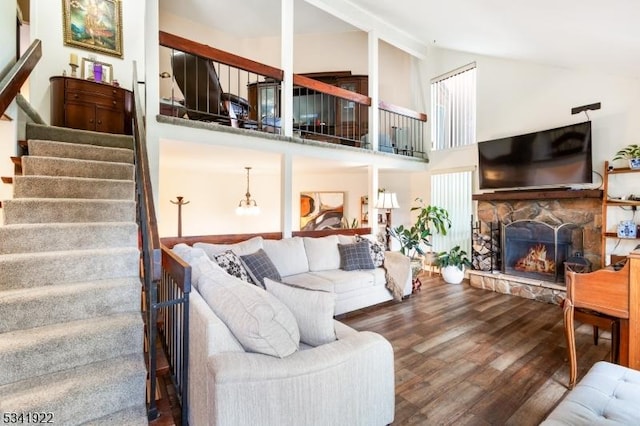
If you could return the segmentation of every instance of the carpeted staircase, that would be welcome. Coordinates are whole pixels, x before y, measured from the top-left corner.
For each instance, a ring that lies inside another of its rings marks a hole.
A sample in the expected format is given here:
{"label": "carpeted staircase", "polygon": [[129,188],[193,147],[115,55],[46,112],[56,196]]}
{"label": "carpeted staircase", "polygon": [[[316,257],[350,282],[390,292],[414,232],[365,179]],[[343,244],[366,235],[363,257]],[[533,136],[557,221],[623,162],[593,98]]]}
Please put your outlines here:
{"label": "carpeted staircase", "polygon": [[14,177],[14,199],[3,201],[4,225],[0,227],[0,413],[52,413],[52,423],[64,425],[88,424],[97,425],[147,425],[146,406],[146,371],[143,352],[143,322],[141,312],[138,236],[136,224],[133,139],[129,137],[28,124],[27,129],[28,155],[21,158],[22,175]]}

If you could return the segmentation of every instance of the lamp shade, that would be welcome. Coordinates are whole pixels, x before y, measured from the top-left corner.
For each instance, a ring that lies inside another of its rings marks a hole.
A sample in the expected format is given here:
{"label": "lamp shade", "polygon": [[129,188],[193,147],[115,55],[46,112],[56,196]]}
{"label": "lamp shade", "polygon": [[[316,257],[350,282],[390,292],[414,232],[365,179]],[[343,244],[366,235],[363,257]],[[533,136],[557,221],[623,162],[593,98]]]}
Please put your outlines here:
{"label": "lamp shade", "polygon": [[395,209],[400,207],[398,203],[396,193],[379,192],[375,205],[375,209]]}

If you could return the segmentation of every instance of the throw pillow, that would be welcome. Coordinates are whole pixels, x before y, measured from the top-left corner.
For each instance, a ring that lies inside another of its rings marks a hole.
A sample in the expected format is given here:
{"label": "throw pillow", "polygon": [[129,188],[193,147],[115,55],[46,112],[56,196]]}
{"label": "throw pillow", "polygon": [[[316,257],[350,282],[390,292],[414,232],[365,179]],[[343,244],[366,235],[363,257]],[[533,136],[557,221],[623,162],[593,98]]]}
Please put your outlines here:
{"label": "throw pillow", "polygon": [[288,308],[273,295],[258,287],[244,282],[221,271],[221,273],[207,276],[200,283],[201,295],[214,312],[226,325],[246,351],[260,353],[283,358],[298,350],[300,337],[298,328],[295,318]]}
{"label": "throw pillow", "polygon": [[241,256],[240,257],[252,281],[256,284],[264,288],[264,278],[266,277],[278,281],[282,280],[281,276],[273,263],[267,254],[262,248],[255,253]]}
{"label": "throw pillow", "polygon": [[263,244],[263,248],[273,262],[279,272],[282,276],[286,276],[309,272],[309,267],[308,260],[302,237],[293,237],[291,238],[284,238],[280,240],[264,240]]}
{"label": "throw pillow", "polygon": [[351,244],[338,244],[338,248],[340,253],[341,264],[340,268],[346,271],[368,269],[375,269],[369,250],[369,245],[365,240],[360,242]]}
{"label": "throw pillow", "polygon": [[356,235],[356,242],[365,241],[369,244],[369,249],[372,260],[375,267],[380,267],[383,265],[385,257],[385,247],[382,243],[377,241],[373,241],[365,237],[359,236],[361,235]]}
{"label": "throw pillow", "polygon": [[301,342],[311,346],[318,346],[337,340],[334,324],[335,301],[336,297],[334,293],[321,290],[313,290],[289,284],[274,281],[266,277],[265,282],[267,291],[271,293],[289,309],[295,318],[299,328]]}
{"label": "throw pillow", "polygon": [[323,237],[303,237],[304,248],[308,259],[309,269],[312,272],[339,269],[340,265],[340,258],[337,246],[339,239],[335,234]]}
{"label": "throw pillow", "polygon": [[233,244],[219,244],[203,243],[199,242],[194,244],[193,247],[203,249],[212,260],[215,255],[222,253],[228,250],[232,250],[236,254],[240,256],[253,253],[263,247],[263,239],[260,235],[241,242]]}
{"label": "throw pillow", "polygon": [[214,259],[219,266],[229,274],[238,278],[246,282],[253,283],[239,256],[231,250],[228,250],[220,254],[214,255]]}

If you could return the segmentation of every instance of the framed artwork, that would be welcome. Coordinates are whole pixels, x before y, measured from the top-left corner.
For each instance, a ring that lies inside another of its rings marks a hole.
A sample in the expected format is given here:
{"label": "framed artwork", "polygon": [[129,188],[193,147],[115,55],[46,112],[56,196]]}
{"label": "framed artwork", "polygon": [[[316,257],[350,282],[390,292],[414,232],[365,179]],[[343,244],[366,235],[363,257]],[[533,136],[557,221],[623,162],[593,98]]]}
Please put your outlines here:
{"label": "framed artwork", "polygon": [[304,231],[310,230],[333,229],[338,229],[342,227],[341,223],[344,216],[344,192],[301,192],[300,197],[300,229]]}
{"label": "framed artwork", "polygon": [[120,0],[63,0],[63,22],[64,44],[119,57],[123,57],[122,40],[122,23],[121,4]]}
{"label": "framed artwork", "polygon": [[[91,80],[95,80],[111,84],[113,81],[113,68],[111,64],[101,62],[92,60],[89,58],[82,58],[81,65],[81,78]],[[96,69],[98,69],[100,73],[100,78],[96,74]]]}

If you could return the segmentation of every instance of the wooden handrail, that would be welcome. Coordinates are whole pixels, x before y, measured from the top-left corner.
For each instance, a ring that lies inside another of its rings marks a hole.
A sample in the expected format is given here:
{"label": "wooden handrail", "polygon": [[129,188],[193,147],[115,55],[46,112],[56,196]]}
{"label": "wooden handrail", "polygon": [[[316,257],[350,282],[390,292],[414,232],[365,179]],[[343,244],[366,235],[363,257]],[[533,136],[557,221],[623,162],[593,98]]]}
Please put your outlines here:
{"label": "wooden handrail", "polygon": [[161,46],[167,47],[206,58],[249,72],[258,74],[278,80],[282,82],[284,73],[282,70],[254,61],[245,58],[207,45],[183,38],[179,36],[162,31],[159,31],[159,42]]}
{"label": "wooden handrail", "polygon": [[385,101],[379,101],[379,109],[382,110],[401,115],[411,118],[416,119],[423,122],[427,122],[427,115],[424,113],[417,112],[404,107],[398,106],[384,102]]}
{"label": "wooden handrail", "polygon": [[354,92],[304,76],[297,74],[293,74],[293,82],[295,86],[300,86],[326,94],[334,96],[368,106],[371,106],[371,99],[367,96]]}
{"label": "wooden handrail", "polygon": [[41,40],[36,39],[30,46],[25,53],[15,64],[9,71],[7,75],[0,81],[0,115],[4,114],[9,105],[19,92],[22,86],[31,73],[42,56]]}

